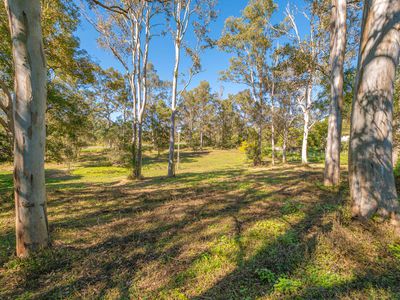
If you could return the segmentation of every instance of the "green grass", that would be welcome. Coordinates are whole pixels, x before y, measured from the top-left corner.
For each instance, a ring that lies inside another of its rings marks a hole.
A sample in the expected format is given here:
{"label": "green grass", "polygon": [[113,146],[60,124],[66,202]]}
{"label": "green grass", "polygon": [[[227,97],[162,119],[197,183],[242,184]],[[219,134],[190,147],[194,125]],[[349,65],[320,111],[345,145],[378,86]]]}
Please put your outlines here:
{"label": "green grass", "polygon": [[52,248],[23,261],[14,256],[15,241],[11,165],[0,166],[0,299],[400,299],[400,241],[389,224],[375,221],[360,223],[351,219],[347,203],[348,191],[345,177],[339,189],[324,188],[322,184],[322,163],[317,157],[309,166],[300,166],[295,159],[286,165],[252,168],[242,152],[235,150],[226,151],[209,149],[202,152],[183,151],[176,178],[166,178],[166,154],[145,153],[143,170],[144,180],[136,181],[128,180],[130,169],[113,164],[113,153],[101,147],[90,147],[83,151],[79,160],[70,166],[47,163],[46,180],[48,191],[48,209]]}

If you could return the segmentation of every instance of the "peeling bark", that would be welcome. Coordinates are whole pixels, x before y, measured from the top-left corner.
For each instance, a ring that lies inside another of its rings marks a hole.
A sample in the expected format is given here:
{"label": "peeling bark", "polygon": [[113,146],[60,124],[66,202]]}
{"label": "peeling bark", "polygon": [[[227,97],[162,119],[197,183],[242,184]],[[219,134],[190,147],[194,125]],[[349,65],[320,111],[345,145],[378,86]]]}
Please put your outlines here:
{"label": "peeling bark", "polygon": [[340,182],[340,161],[341,139],[342,120],[343,92],[343,88],[344,76],[343,71],[345,54],[346,40],[346,0],[332,0],[331,27],[331,51],[330,55],[331,75],[331,95],[330,112],[328,124],[328,131],[327,144],[325,154],[325,161],[324,184],[327,186],[338,186]]}
{"label": "peeling bark", "polygon": [[358,71],[353,102],[351,122],[351,133],[349,155],[349,175],[350,191],[352,202],[352,212],[355,217],[368,218],[376,213],[397,220],[399,207],[395,185],[392,161],[392,127],[394,83],[396,68],[399,62],[400,48],[400,2],[392,0],[369,0],[364,3],[363,21],[360,50],[358,65]]}
{"label": "peeling bark", "polygon": [[16,250],[18,256],[25,257],[49,245],[48,225],[47,221],[44,164],[45,138],[45,113],[47,92],[46,87],[46,66],[43,48],[41,25],[40,0],[22,1],[7,0],[6,3],[10,24],[13,49],[13,58],[15,73],[15,88],[14,127],[15,136],[14,149],[14,181],[16,216]]}

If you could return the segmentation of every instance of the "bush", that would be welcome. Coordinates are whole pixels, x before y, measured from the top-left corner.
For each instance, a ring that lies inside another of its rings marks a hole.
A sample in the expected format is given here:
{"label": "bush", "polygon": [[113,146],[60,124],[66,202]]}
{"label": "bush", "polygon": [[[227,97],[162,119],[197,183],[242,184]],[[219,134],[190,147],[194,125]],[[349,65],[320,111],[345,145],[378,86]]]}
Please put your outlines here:
{"label": "bush", "polygon": [[262,269],[257,269],[256,272],[257,275],[260,280],[264,282],[270,283],[274,283],[276,279],[276,275],[271,270],[264,268]]}

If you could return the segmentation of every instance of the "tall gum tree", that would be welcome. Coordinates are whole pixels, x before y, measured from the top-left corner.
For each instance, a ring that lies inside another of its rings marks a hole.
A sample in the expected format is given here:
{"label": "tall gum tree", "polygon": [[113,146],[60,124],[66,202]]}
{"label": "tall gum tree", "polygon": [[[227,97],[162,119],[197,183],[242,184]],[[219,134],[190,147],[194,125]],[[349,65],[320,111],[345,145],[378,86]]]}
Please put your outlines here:
{"label": "tall gum tree", "polygon": [[[95,0],[89,0],[89,3],[96,16],[96,20],[92,20],[88,15],[87,18],[100,34],[100,45],[110,50],[111,52],[125,70],[129,85],[132,102],[132,128],[131,151],[132,178],[142,179],[142,129],[145,116],[148,99],[148,76],[149,54],[150,43],[152,36],[151,31],[153,27],[152,20],[160,11],[162,5],[157,1],[141,1],[131,0],[123,2],[116,1],[106,2]],[[100,7],[102,11],[95,9]],[[108,14],[103,14],[104,10]]]}
{"label": "tall gum tree", "polygon": [[393,98],[395,74],[399,62],[400,48],[400,0],[366,0],[364,4],[361,39],[359,52],[358,69],[352,108],[349,156],[349,180],[352,205],[352,212],[355,217],[367,218],[377,213],[386,217],[391,217],[398,225],[398,217],[399,207],[395,185],[392,161],[392,128]]}
{"label": "tall gum tree", "polygon": [[47,90],[46,85],[46,64],[43,46],[41,23],[41,4],[39,0],[26,1],[16,0],[8,0],[4,2],[8,13],[12,42],[12,48],[15,78],[15,103],[13,111],[14,119],[14,185],[16,216],[16,251],[18,256],[25,257],[49,245],[48,223],[47,219],[44,162],[45,140],[45,117]]}
{"label": "tall gum tree", "polygon": [[326,150],[325,155],[325,161],[324,184],[327,186],[337,186],[340,182],[340,162],[341,140],[342,118],[343,102],[344,66],[346,42],[346,16],[347,6],[346,0],[332,0],[330,39],[331,39],[330,48],[331,84],[331,93],[330,112],[328,124],[328,133]]}
{"label": "tall gum tree", "polygon": [[310,130],[315,123],[312,112],[315,110],[315,104],[316,100],[313,96],[314,91],[319,79],[319,74],[321,70],[320,66],[320,58],[324,46],[323,39],[317,39],[318,35],[318,31],[321,31],[322,19],[317,13],[315,3],[311,1],[311,5],[302,14],[309,26],[309,34],[301,35],[297,21],[295,11],[288,5],[285,13],[288,26],[287,36],[291,40],[292,44],[288,48],[292,61],[292,65],[298,76],[298,81],[303,82],[303,96],[297,99],[298,105],[302,112],[303,116],[303,135],[301,153],[302,164],[308,164],[308,139]]}
{"label": "tall gum tree", "polygon": [[[201,45],[202,41],[207,41],[208,27],[209,23],[216,18],[216,13],[214,9],[217,0],[174,0],[164,2],[164,6],[167,17],[169,31],[171,34],[174,45],[174,52],[175,56],[172,80],[171,107],[169,147],[168,164],[168,177],[175,177],[175,144],[176,118],[178,107],[178,100],[182,93],[189,85],[192,79],[201,69],[199,53],[204,47]],[[182,49],[186,49],[186,54],[191,57],[193,64],[189,71],[189,77],[179,91],[178,82],[180,75],[179,73],[182,54]],[[195,48],[190,47],[185,41],[185,37],[188,30],[193,30],[197,40]]]}

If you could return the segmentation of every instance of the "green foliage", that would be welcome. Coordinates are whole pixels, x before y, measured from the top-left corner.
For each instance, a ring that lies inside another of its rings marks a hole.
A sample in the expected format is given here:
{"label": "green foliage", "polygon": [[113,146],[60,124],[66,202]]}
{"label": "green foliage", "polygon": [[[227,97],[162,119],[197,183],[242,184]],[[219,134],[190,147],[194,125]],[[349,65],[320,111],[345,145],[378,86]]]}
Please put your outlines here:
{"label": "green foliage", "polygon": [[257,269],[256,272],[257,275],[260,280],[264,282],[270,283],[274,283],[276,280],[276,274],[270,270],[266,268],[261,268],[263,269]]}
{"label": "green foliage", "polygon": [[252,161],[255,165],[258,159],[259,159],[258,154],[260,151],[259,152],[258,136],[255,130],[249,130],[249,133],[248,140],[243,141],[239,149],[244,152],[246,153],[247,159]]}
{"label": "green foliage", "polygon": [[[48,70],[48,94],[46,115],[47,127],[46,155],[48,160],[54,160],[58,162],[65,160],[71,160],[76,157],[80,148],[86,144],[88,132],[91,130],[88,104],[86,103],[84,91],[93,80],[93,64],[86,52],[79,48],[79,40],[74,34],[79,23],[79,15],[77,6],[72,1],[59,0],[49,1],[42,1],[42,26],[44,41],[44,48]],[[0,5],[0,57],[0,79],[11,93],[13,87],[13,74],[11,48],[11,41],[3,1]],[[7,146],[4,138],[0,136],[2,152],[9,157],[7,149],[12,148],[12,145]]]}
{"label": "green foliage", "polygon": [[46,150],[47,160],[52,160],[57,162],[70,161],[76,159],[81,148],[86,145],[90,139],[92,130],[90,105],[85,100],[81,92],[72,90],[63,84],[50,84],[48,94],[48,102],[49,108],[47,112],[47,137]]}
{"label": "green foliage", "polygon": [[286,277],[279,277],[277,281],[274,285],[274,290],[279,293],[286,294],[292,294],[297,292],[302,286],[302,282],[298,280],[291,279]]}
{"label": "green foliage", "polygon": [[281,210],[282,214],[287,215],[291,214],[296,213],[301,210],[301,209],[303,206],[301,203],[293,201],[288,201],[282,206]]}
{"label": "green foliage", "polygon": [[215,108],[214,104],[216,96],[211,93],[211,88],[209,82],[205,81],[201,81],[198,87],[195,88],[182,94],[182,109],[180,115],[183,125],[183,131],[186,137],[187,144],[194,149],[200,146],[200,147],[204,146],[205,137],[211,136],[216,128],[212,128],[212,123],[215,113]]}
{"label": "green foliage", "polygon": [[400,260],[400,244],[390,244],[389,246],[389,250],[396,259]]}
{"label": "green foliage", "polygon": [[315,123],[315,124],[311,129],[309,133],[309,140],[308,138],[309,147],[315,149],[321,150],[325,150],[326,146],[327,135],[328,129],[328,118],[323,119],[325,120]]}
{"label": "green foliage", "polygon": [[10,137],[8,133],[1,127],[0,128],[0,162],[9,161],[12,159],[12,142],[10,142]]}
{"label": "green foliage", "polygon": [[152,141],[153,148],[159,154],[164,150],[168,148],[169,142],[169,134],[170,126],[169,122],[171,113],[170,108],[166,105],[164,101],[160,100],[150,105],[148,112],[148,116],[146,120],[149,131],[147,138],[148,141]]}

